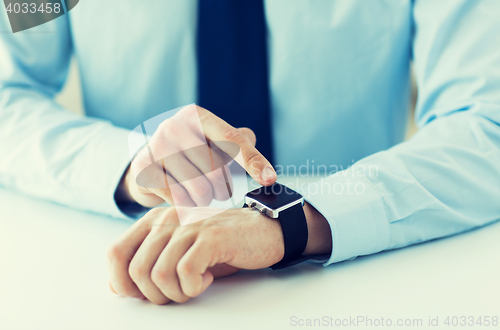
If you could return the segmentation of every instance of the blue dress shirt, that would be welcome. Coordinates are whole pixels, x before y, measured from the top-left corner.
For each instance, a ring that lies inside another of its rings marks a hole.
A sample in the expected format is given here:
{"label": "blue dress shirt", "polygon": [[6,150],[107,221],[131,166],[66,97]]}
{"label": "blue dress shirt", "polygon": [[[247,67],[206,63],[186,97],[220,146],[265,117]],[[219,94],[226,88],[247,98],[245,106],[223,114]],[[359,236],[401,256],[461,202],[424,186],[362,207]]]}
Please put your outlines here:
{"label": "blue dress shirt", "polygon": [[[275,158],[278,171],[314,165],[328,170],[347,168],[301,189],[306,199],[326,217],[332,229],[333,251],[327,264],[458,233],[499,220],[500,213],[500,2],[496,0],[356,0],[306,1],[268,0],[265,5],[269,36],[270,85]],[[84,0],[68,14],[28,31],[12,34],[4,9],[0,14],[0,185],[31,195],[86,210],[123,217],[114,200],[115,189],[129,162],[127,140],[130,129],[158,114],[196,101],[196,69],[195,62],[196,0],[174,1]],[[52,100],[64,84],[72,54],[79,60],[86,118],[67,112]],[[420,131],[408,141],[402,142],[409,108],[410,62],[414,67],[419,91],[416,118]]]}

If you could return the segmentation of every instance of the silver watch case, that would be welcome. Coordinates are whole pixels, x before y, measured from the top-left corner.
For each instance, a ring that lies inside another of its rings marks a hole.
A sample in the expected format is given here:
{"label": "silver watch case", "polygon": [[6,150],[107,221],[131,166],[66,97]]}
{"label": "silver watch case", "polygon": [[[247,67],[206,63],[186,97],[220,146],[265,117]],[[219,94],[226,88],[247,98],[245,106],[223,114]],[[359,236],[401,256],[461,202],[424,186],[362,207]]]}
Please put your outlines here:
{"label": "silver watch case", "polygon": [[276,209],[273,209],[257,200],[253,198],[246,196],[245,195],[244,201],[246,205],[250,208],[256,209],[257,210],[261,213],[271,218],[278,218],[280,212],[300,203],[303,207],[304,203],[304,199],[303,197],[292,202],[282,206]]}

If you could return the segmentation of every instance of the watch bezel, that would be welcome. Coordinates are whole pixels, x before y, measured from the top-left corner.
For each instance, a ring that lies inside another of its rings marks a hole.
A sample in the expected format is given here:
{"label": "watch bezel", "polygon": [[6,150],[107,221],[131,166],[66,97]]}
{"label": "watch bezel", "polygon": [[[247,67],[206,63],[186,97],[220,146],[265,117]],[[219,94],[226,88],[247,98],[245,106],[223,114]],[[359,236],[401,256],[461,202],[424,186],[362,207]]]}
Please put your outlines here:
{"label": "watch bezel", "polygon": [[[279,214],[280,212],[296,205],[300,203],[303,207],[304,203],[304,198],[302,197],[296,200],[275,209],[273,209],[263,203],[259,201],[254,198],[247,196],[245,196],[245,204],[249,207],[251,207],[257,210],[261,213],[269,217],[274,219],[279,218]],[[255,203],[255,205],[252,204]]]}

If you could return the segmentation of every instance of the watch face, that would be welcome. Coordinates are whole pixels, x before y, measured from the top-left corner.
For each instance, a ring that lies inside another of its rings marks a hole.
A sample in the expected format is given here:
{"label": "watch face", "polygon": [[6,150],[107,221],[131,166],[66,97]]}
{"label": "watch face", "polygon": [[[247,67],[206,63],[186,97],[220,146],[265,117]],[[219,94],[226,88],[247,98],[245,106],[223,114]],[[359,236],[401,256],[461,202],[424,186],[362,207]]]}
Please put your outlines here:
{"label": "watch face", "polygon": [[285,205],[289,204],[298,200],[302,199],[302,195],[290,189],[285,186],[278,183],[266,187],[262,187],[247,193],[247,196],[256,200],[271,209],[277,209]]}

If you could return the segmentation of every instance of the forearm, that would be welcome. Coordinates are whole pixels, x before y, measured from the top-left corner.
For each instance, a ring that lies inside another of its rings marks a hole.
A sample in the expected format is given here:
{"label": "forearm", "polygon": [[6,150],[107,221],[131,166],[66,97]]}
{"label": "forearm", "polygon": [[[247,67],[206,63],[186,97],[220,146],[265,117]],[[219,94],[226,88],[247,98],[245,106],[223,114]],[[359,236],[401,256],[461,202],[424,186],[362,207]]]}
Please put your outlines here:
{"label": "forearm", "polygon": [[[478,105],[468,113],[463,112],[438,119],[424,127],[414,138],[386,151],[378,153],[361,160],[345,171],[337,173],[303,189],[299,192],[327,219],[331,229],[333,249],[328,264],[438,238],[460,233],[492,222],[500,218],[498,203],[500,199],[500,144],[500,127],[495,123],[473,113],[481,110],[482,105]],[[321,192],[317,190],[317,185],[322,187]]]}
{"label": "forearm", "polygon": [[[127,146],[128,131],[115,127],[108,123],[76,115],[64,109],[54,101],[54,97],[61,89],[65,81],[72,52],[71,36],[67,19],[57,19],[44,24],[40,29],[54,31],[53,33],[0,33],[0,185],[19,191],[30,196],[46,199],[80,209],[120,216],[120,212],[114,202],[113,195],[121,174],[129,161]],[[0,20],[0,29],[6,31],[10,30],[7,20]],[[37,26],[32,31],[37,32]]]}
{"label": "forearm", "polygon": [[75,115],[66,111],[45,95],[31,89],[9,87],[1,89],[0,96],[0,141],[0,185],[10,188],[31,196],[45,199],[80,209],[120,216],[121,214],[114,202],[113,195],[123,170],[129,161],[127,146],[128,131],[113,126],[96,120]]}
{"label": "forearm", "polygon": [[386,249],[397,248],[437,238],[455,234],[490,223],[500,218],[498,203],[500,199],[500,125],[474,113],[488,112],[496,108],[500,111],[500,106],[486,105],[479,103],[468,110],[437,119],[424,127],[414,138],[385,152],[377,154],[360,163],[366,166],[377,165],[377,173],[368,173],[368,178],[385,203],[386,219],[390,232],[390,238]]}

